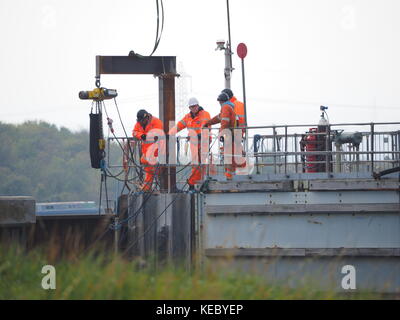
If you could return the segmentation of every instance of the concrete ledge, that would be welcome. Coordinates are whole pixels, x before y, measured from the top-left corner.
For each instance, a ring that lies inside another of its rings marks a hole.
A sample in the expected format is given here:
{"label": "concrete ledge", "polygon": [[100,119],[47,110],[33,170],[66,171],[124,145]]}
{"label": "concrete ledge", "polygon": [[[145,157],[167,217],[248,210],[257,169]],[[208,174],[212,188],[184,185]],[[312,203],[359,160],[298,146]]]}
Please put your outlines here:
{"label": "concrete ledge", "polygon": [[0,227],[3,226],[7,227],[10,226],[15,226],[27,224],[31,224],[36,222],[35,212],[36,212],[35,204],[35,200],[33,197],[25,196],[0,196]]}
{"label": "concrete ledge", "polygon": [[352,256],[375,257],[400,257],[400,248],[239,248],[235,249],[225,248],[210,248],[205,250],[205,255],[209,257],[273,257],[277,256],[298,257],[315,257],[319,256],[324,257],[335,257],[339,256],[344,257]]}
{"label": "concrete ledge", "polygon": [[208,193],[219,192],[253,192],[258,191],[256,192],[275,191],[294,191],[293,185],[293,181],[265,181],[261,182],[249,181],[232,181],[220,182],[210,181],[208,188]]}
{"label": "concrete ledge", "polygon": [[331,214],[342,213],[346,214],[367,213],[389,213],[400,214],[400,204],[376,204],[370,203],[372,204],[287,204],[265,205],[208,205],[205,209],[206,213],[210,215],[246,215],[255,214],[259,215],[268,214],[305,214],[322,213]]}
{"label": "concrete ledge", "polygon": [[353,190],[372,190],[377,191],[390,190],[395,191],[399,190],[399,181],[394,179],[387,180],[389,179],[376,180],[372,179],[358,180],[353,179],[341,180],[315,180],[309,182],[309,191],[330,191]]}

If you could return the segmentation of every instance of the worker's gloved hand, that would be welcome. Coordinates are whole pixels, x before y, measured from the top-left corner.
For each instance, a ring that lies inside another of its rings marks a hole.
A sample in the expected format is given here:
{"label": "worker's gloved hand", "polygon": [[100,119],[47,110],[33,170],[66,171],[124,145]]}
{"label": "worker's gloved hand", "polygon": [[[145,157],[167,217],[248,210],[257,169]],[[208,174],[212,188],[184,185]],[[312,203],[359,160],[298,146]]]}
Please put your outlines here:
{"label": "worker's gloved hand", "polygon": [[202,128],[206,127],[204,128],[206,128],[210,126],[210,124],[208,120],[207,122],[202,125]]}
{"label": "worker's gloved hand", "polygon": [[168,133],[169,136],[176,135],[177,133],[177,129],[178,128],[174,127],[173,128],[172,127]]}
{"label": "worker's gloved hand", "polygon": [[154,139],[154,141],[158,141],[158,136],[155,136]]}
{"label": "worker's gloved hand", "polygon": [[141,137],[141,138],[144,142],[146,139],[146,134],[142,134]]}
{"label": "worker's gloved hand", "polygon": [[224,141],[224,137],[222,136],[221,135],[219,139],[220,141],[221,142],[223,143]]}

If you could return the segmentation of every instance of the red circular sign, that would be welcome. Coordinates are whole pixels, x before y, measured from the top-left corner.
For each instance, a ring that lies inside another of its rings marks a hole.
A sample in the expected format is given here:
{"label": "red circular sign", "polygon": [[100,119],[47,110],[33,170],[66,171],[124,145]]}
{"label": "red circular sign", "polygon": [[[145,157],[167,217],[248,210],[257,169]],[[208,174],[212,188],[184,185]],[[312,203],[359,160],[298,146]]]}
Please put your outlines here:
{"label": "red circular sign", "polygon": [[240,43],[237,47],[237,53],[240,58],[243,59],[246,57],[247,53],[247,47],[244,43]]}

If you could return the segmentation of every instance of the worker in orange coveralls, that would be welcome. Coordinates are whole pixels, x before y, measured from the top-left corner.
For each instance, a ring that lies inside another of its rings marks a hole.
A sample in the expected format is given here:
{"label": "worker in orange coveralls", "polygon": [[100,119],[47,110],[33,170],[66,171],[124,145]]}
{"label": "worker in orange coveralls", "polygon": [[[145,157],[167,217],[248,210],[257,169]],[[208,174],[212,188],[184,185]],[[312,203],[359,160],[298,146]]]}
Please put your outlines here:
{"label": "worker in orange coveralls", "polygon": [[204,166],[201,166],[201,129],[206,122],[210,120],[210,114],[202,108],[199,104],[198,100],[194,97],[189,99],[188,105],[190,112],[183,117],[183,119],[178,122],[177,125],[170,129],[169,135],[176,135],[176,133],[186,128],[188,129],[189,133],[190,144],[192,160],[192,168],[190,177],[187,181],[189,186],[189,191],[193,191],[195,190],[194,186],[200,182],[203,178],[205,173]]}
{"label": "worker in orange coveralls", "polygon": [[145,166],[144,170],[145,172],[145,178],[141,190],[146,192],[150,191],[152,186],[155,170],[154,163],[150,163],[150,157],[158,157],[158,146],[156,142],[156,137],[149,139],[149,134],[154,135],[154,132],[160,132],[156,130],[163,130],[163,125],[162,121],[149,113],[145,110],[138,110],[137,117],[137,123],[136,123],[132,133],[133,136],[142,142],[141,150],[142,152],[141,160],[141,164]]}
{"label": "worker in orange coveralls", "polygon": [[222,91],[221,93],[225,92],[229,97],[229,101],[233,103],[234,105],[234,111],[236,115],[236,127],[241,128],[242,128],[243,135],[245,133],[246,121],[245,116],[244,103],[238,100],[237,99],[234,95],[231,89],[228,88],[223,90]]}
{"label": "worker in orange coveralls", "polygon": [[[229,101],[233,103],[234,105],[234,111],[236,115],[236,127],[242,129],[242,138],[243,138],[245,134],[246,132],[247,120],[245,116],[245,112],[244,103],[238,100],[237,99],[231,89],[227,88],[221,91],[221,93],[225,92],[229,97]],[[242,168],[246,166],[245,158],[242,158],[241,162],[244,162],[239,165],[235,166],[238,167]],[[234,163],[239,162],[240,154],[235,154],[235,160],[239,160]],[[241,141],[242,145],[241,147],[243,151],[243,140]],[[242,156],[245,157],[245,153],[243,152],[242,151]],[[236,149],[240,149],[238,145]]]}
{"label": "worker in orange coveralls", "polygon": [[[236,115],[234,111],[234,104],[229,101],[229,95],[225,92],[221,92],[217,99],[221,105],[221,109],[219,114],[210,120],[204,125],[207,127],[221,122],[220,133],[220,139],[224,145],[224,152],[226,147],[230,151],[231,149],[231,154],[224,154],[225,170],[225,176],[227,180],[231,180],[234,174],[237,167],[242,167],[246,166],[246,163],[240,163],[239,159],[243,157],[243,150],[240,142],[236,141],[233,145],[234,137],[234,131],[233,129],[237,128],[237,119]],[[230,130],[230,135],[227,134],[227,130]]]}

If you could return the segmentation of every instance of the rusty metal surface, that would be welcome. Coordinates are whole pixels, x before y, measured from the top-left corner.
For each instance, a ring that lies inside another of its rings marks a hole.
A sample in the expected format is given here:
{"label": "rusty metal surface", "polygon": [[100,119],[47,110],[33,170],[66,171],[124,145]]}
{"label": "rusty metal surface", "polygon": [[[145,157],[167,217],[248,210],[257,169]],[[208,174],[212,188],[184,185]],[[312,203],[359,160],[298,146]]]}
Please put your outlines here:
{"label": "rusty metal surface", "polygon": [[[170,128],[169,127],[171,122],[174,123],[175,121],[175,74],[164,74],[159,77],[159,112],[160,118],[163,123],[164,129],[166,136]],[[160,187],[162,191],[166,191],[175,192],[176,188],[176,167],[173,166],[169,168],[165,166],[161,166],[160,183]],[[166,146],[166,158],[168,161],[169,155],[168,140]],[[170,144],[175,147],[175,143]]]}

